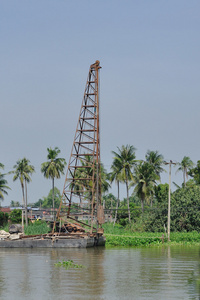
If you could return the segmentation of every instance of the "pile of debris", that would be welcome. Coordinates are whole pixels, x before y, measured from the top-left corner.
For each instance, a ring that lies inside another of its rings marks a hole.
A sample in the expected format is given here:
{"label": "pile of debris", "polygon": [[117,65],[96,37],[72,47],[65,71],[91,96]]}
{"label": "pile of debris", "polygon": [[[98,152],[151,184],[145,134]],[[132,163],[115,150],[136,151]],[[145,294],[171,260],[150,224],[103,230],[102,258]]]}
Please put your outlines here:
{"label": "pile of debris", "polygon": [[0,240],[4,240],[10,237],[10,233],[7,232],[3,230],[0,230]]}
{"label": "pile of debris", "polygon": [[3,240],[8,239],[12,240],[21,239],[19,238],[23,235],[22,230],[22,226],[19,224],[11,224],[9,228],[9,232],[3,231],[5,230],[0,230],[0,240]]}

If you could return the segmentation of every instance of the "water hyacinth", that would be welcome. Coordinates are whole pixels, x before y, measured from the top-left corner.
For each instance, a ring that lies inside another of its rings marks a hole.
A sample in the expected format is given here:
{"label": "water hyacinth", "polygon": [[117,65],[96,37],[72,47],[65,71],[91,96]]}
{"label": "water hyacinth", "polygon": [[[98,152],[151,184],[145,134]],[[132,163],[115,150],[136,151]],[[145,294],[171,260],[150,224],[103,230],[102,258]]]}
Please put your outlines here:
{"label": "water hyacinth", "polygon": [[66,269],[72,268],[77,269],[84,268],[85,266],[77,264],[74,263],[73,260],[69,260],[65,261],[64,260],[61,262],[55,263],[55,266],[58,267],[64,267]]}

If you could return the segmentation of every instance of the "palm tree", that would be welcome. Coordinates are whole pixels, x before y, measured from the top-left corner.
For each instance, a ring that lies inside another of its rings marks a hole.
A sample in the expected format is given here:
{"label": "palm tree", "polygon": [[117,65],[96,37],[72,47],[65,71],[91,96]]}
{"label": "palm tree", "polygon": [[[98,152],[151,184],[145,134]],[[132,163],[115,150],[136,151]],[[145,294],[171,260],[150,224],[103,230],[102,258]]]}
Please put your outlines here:
{"label": "palm tree", "polygon": [[114,225],[115,225],[117,218],[117,212],[119,205],[120,200],[119,197],[119,184],[122,180],[121,179],[121,169],[119,165],[119,161],[114,159],[114,160],[111,166],[111,173],[109,175],[110,182],[113,183],[113,181],[115,181],[117,185],[117,199],[115,212]]}
{"label": "palm tree", "polygon": [[104,167],[103,163],[101,163],[100,166],[101,180],[101,184],[102,194],[106,194],[104,193],[108,192],[109,188],[111,187],[109,181],[109,175]]}
{"label": "palm tree", "polygon": [[118,153],[114,151],[111,152],[115,155],[114,158],[115,164],[119,171],[121,180],[123,182],[126,184],[127,198],[128,211],[129,221],[129,223],[131,219],[130,216],[129,197],[129,183],[133,177],[132,171],[134,166],[136,166],[136,162],[137,162],[135,158],[136,158],[135,151],[136,150],[133,146],[129,145],[124,146],[124,144],[121,148],[121,150],[118,146]]}
{"label": "palm tree", "polygon": [[[81,168],[77,169],[75,175],[75,182],[72,182],[70,186],[72,189],[72,186],[74,191],[80,198],[80,205],[82,200],[82,195],[86,198],[90,199],[90,203],[92,200],[93,180],[93,157],[89,155],[86,155],[84,161],[82,158],[81,163]],[[99,177],[101,180],[100,184],[101,188],[101,192],[104,193],[108,191],[110,187],[109,180],[107,172],[102,163],[100,163]],[[96,165],[95,163],[94,177],[94,181],[96,182],[97,174],[96,169]],[[82,192],[84,188],[85,192]],[[81,178],[80,180],[78,179]]]}
{"label": "palm tree", "polygon": [[[11,189],[7,186],[7,180],[4,178],[5,174],[0,173],[0,200],[4,200],[4,194],[6,195],[8,194],[7,189]],[[4,169],[4,166],[1,162],[0,164],[0,168],[3,169]]]}
{"label": "palm tree", "polygon": [[48,153],[47,157],[48,161],[41,164],[41,171],[43,174],[45,178],[49,178],[52,179],[52,186],[53,196],[52,194],[53,202],[53,220],[54,218],[54,211],[55,207],[54,198],[54,179],[56,178],[60,178],[61,174],[64,174],[64,169],[66,165],[66,162],[64,158],[59,158],[57,157],[60,152],[59,148],[57,147],[56,146],[54,150],[50,147],[51,148],[47,148]]}
{"label": "palm tree", "polygon": [[[19,159],[14,166],[14,170],[13,172],[14,174],[13,181],[15,181],[18,179],[20,180],[22,191],[22,198],[23,206],[25,209],[25,217],[26,225],[28,225],[27,205],[27,182],[28,184],[31,180],[30,174],[31,176],[33,172],[35,172],[34,166],[29,164],[30,162],[29,160],[24,157],[23,159]],[[23,222],[23,218],[22,216],[22,220]]]}
{"label": "palm tree", "polygon": [[10,206],[13,207],[20,207],[20,203],[17,201],[11,200]]}
{"label": "palm tree", "polygon": [[135,171],[133,175],[133,180],[130,185],[135,186],[134,191],[134,192],[141,200],[142,214],[144,211],[144,205],[145,199],[147,203],[149,199],[154,191],[154,187],[156,186],[156,181],[159,180],[159,176],[155,173],[154,168],[150,163],[145,161],[141,161],[137,167],[136,166]]}
{"label": "palm tree", "polygon": [[103,196],[104,208],[107,209],[111,210],[111,214],[113,209],[113,204],[115,205],[117,201],[116,197],[111,193],[107,194]]}
{"label": "palm tree", "polygon": [[188,175],[192,177],[193,177],[195,183],[198,185],[200,184],[200,160],[198,160],[197,163],[197,165],[193,168],[188,171]]}
{"label": "palm tree", "polygon": [[179,167],[176,172],[177,173],[178,171],[182,171],[183,173],[183,179],[184,187],[186,187],[186,178],[188,178],[188,173],[189,169],[191,169],[194,165],[194,164],[191,159],[187,156],[184,156],[181,162],[182,163],[178,163]]}
{"label": "palm tree", "polygon": [[163,155],[159,154],[159,152],[157,151],[152,151],[148,150],[145,157],[147,162],[151,164],[154,168],[154,172],[159,176],[160,179],[160,173],[164,171],[166,170],[162,168],[163,162],[164,164],[164,159]]}
{"label": "palm tree", "polygon": [[27,174],[27,177],[26,175],[24,179],[25,185],[25,214],[26,226],[28,225],[28,221],[27,206],[28,202],[27,187],[27,183],[30,183],[31,179],[31,177],[30,177],[35,171],[35,170],[34,166],[29,164],[31,162],[28,160],[26,160],[26,170],[25,170]]}
{"label": "palm tree", "polygon": [[[160,179],[160,173],[164,171],[166,172],[164,168],[162,168],[162,166],[164,163],[164,159],[163,155],[159,154],[159,152],[157,151],[152,151],[148,150],[145,157],[147,162],[151,165],[154,169],[155,174],[159,176],[159,181]],[[151,200],[151,207],[152,205],[154,191],[152,191]]]}
{"label": "palm tree", "polygon": [[[74,193],[78,196],[79,196],[80,202],[80,208],[82,208],[82,196],[83,192],[82,194],[83,186],[84,184],[83,185],[82,173],[81,168],[75,171],[75,181],[72,181],[70,184],[70,188],[73,189]],[[84,180],[84,183],[85,183],[86,180]]]}

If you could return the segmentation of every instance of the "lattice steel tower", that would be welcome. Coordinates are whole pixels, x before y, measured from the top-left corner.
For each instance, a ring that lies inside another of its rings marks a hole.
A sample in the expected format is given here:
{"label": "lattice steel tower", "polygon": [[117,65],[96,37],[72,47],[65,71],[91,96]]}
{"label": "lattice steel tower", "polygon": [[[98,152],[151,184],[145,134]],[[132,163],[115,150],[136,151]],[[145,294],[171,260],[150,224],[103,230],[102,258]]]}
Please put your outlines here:
{"label": "lattice steel tower", "polygon": [[89,73],[86,85],[78,122],[75,135],[67,171],[65,181],[61,202],[57,214],[57,219],[68,218],[74,220],[70,215],[70,211],[76,206],[83,212],[90,212],[91,222],[91,233],[93,229],[93,221],[97,214],[97,230],[98,228],[98,224],[102,224],[104,221],[103,209],[101,203],[101,176],[100,153],[100,139],[99,116],[99,77],[100,63],[98,60],[90,66]]}

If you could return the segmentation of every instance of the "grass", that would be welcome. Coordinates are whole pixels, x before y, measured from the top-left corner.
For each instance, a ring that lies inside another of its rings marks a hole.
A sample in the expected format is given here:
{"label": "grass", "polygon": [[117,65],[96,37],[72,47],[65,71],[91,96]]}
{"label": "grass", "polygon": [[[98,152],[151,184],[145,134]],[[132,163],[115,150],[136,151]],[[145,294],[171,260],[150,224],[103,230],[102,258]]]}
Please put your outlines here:
{"label": "grass", "polygon": [[27,235],[34,235],[45,234],[51,231],[50,230],[50,229],[48,225],[45,221],[38,220],[33,223],[31,223],[27,226],[24,226],[24,234]]}
{"label": "grass", "polygon": [[5,230],[3,231],[9,232],[9,224],[5,224],[7,225],[0,227],[0,230]]}

